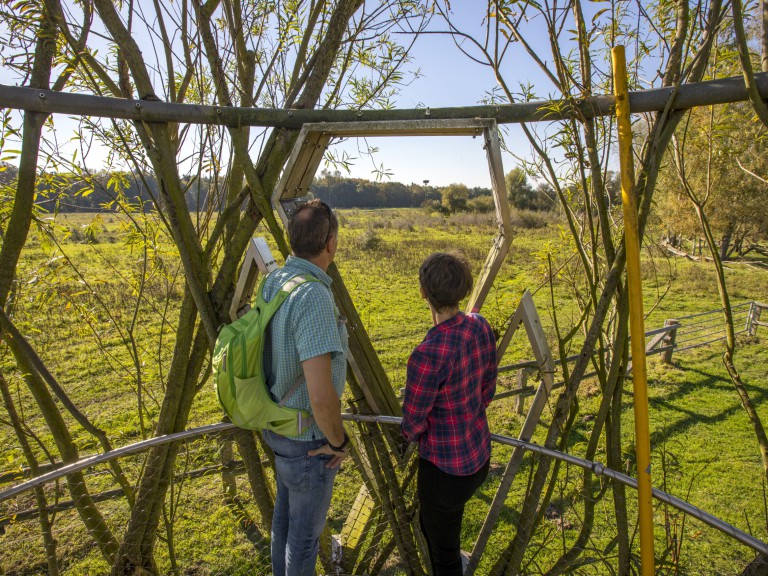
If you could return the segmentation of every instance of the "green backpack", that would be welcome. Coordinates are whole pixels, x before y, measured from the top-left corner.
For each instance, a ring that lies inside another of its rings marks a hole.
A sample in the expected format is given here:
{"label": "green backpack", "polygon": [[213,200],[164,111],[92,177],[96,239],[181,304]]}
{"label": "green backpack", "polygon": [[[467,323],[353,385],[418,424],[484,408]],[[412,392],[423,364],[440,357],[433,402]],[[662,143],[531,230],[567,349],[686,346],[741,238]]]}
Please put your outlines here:
{"label": "green backpack", "polygon": [[308,411],[284,406],[303,380],[301,376],[279,403],[274,401],[267,387],[263,360],[266,332],[270,320],[293,290],[304,283],[319,281],[312,276],[295,276],[286,282],[271,302],[265,302],[263,295],[264,278],[259,285],[256,305],[240,318],[222,328],[215,343],[212,366],[215,387],[220,404],[232,422],[238,427],[251,430],[268,429],[285,436],[297,436],[315,421]]}

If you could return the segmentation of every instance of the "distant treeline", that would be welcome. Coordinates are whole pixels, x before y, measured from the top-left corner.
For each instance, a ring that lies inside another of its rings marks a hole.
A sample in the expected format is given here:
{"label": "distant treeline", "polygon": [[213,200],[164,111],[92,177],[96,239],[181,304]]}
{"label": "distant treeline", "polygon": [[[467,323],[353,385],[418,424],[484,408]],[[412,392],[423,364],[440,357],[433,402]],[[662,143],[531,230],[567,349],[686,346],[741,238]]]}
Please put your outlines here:
{"label": "distant treeline", "polygon": [[[314,179],[310,189],[313,195],[325,201],[330,205],[337,208],[395,208],[420,207],[427,203],[443,201],[445,187],[428,186],[414,183],[408,185],[398,182],[376,182],[363,179],[343,178],[339,172],[332,173],[324,171]],[[468,199],[484,196],[491,198],[491,188],[475,187],[467,189]]]}
{"label": "distant treeline", "polygon": [[[48,211],[71,212],[94,212],[115,209],[115,201],[129,202],[135,205],[142,204],[146,210],[152,210],[152,201],[161,201],[159,184],[153,175],[118,172],[109,173],[101,172],[85,176],[71,173],[45,173],[40,176],[37,204]],[[355,178],[344,178],[338,173],[324,172],[317,176],[310,187],[311,193],[338,208],[402,208],[423,206],[425,202],[440,203],[444,195],[444,188],[417,184],[408,185],[397,182],[377,182]],[[188,177],[183,181],[188,209],[193,210],[212,208],[217,210],[223,207],[223,185],[206,178]],[[16,166],[5,164],[0,172],[0,186],[13,186],[17,172]],[[489,188],[476,187],[467,189],[469,199],[492,196]]]}
{"label": "distant treeline", "polygon": [[[450,213],[463,211],[488,212],[494,209],[491,189],[486,187],[468,187],[462,184],[451,184],[444,187],[386,181],[380,182],[357,178],[345,178],[338,172],[323,171],[316,176],[310,187],[310,192],[336,208],[354,208],[371,209],[420,207]],[[115,211],[118,202],[153,211],[155,202],[162,202],[159,184],[153,175],[122,172],[99,172],[94,174],[56,173],[46,172],[39,176],[37,205],[47,211],[73,212]],[[506,177],[507,193],[511,206],[521,209],[547,210],[552,208],[554,194],[545,186],[533,187],[522,170],[516,167]],[[221,210],[225,203],[226,183],[208,178],[188,176],[182,180],[188,209],[194,211],[210,209]],[[6,194],[12,193],[17,172],[16,166],[0,163],[0,187],[6,188]]]}
{"label": "distant treeline", "polygon": [[[130,204],[137,208],[142,206],[145,211],[154,211],[154,202],[162,202],[159,183],[153,175],[122,172],[84,174],[47,172],[38,176],[36,205],[49,212],[88,212],[113,211],[117,208],[116,203]],[[223,195],[214,193],[215,189],[214,183],[208,180],[189,177],[183,180],[182,184],[185,188],[186,203],[190,211],[206,207],[209,201],[215,201]],[[5,164],[0,167],[0,187],[14,187],[18,168],[12,165]]]}

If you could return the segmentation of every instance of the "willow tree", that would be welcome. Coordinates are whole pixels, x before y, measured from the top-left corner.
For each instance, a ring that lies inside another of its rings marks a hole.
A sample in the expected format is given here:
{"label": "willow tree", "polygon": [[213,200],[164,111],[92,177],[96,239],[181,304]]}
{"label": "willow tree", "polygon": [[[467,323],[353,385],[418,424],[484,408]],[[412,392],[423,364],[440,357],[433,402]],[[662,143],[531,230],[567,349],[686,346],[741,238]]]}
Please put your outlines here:
{"label": "willow tree", "polygon": [[[93,424],[75,407],[23,335],[16,327],[11,318],[18,294],[15,271],[33,219],[37,180],[38,157],[46,115],[27,111],[22,120],[20,161],[13,201],[3,203],[3,232],[0,250],[0,336],[12,353],[21,374],[53,438],[63,463],[73,463],[79,459],[78,448],[57,401],[70,413],[81,426],[98,439],[103,449],[109,450],[111,445],[105,433]],[[61,90],[71,78],[71,69],[59,70],[52,84],[54,64],[57,56],[55,27],[51,13],[32,2],[20,2],[15,6],[17,13],[8,10],[1,13],[6,30],[4,50],[15,65],[26,73],[26,84],[35,88]],[[92,499],[81,472],[67,476],[67,484],[80,517],[102,554],[109,560],[114,559],[118,544]],[[38,459],[31,447],[5,378],[0,378],[0,389],[8,416],[31,470],[39,470]],[[44,493],[39,488],[34,494],[41,511],[40,520],[49,571],[54,575],[58,570],[55,553],[56,542],[51,533]],[[131,490],[119,466],[113,466],[114,475],[130,495]],[[25,48],[31,59],[15,61],[12,54],[24,53]],[[7,114],[4,119],[3,144],[10,120]]]}
{"label": "willow tree", "polygon": [[[768,478],[768,437],[755,405],[736,365],[736,332],[724,262],[735,251],[743,252],[748,238],[756,242],[768,230],[768,183],[754,175],[764,174],[768,163],[764,154],[768,131],[761,121],[760,107],[752,102],[706,107],[689,111],[669,146],[669,169],[665,175],[668,186],[665,206],[670,208],[674,205],[677,211],[692,218],[704,239],[715,273],[725,327],[723,363],[752,426],[761,453],[764,478]],[[741,32],[730,34],[730,29],[744,28],[742,23],[728,28],[720,39],[708,65],[708,74],[735,72],[745,65],[744,61],[734,62],[734,41],[738,45]],[[734,10],[733,17],[739,16],[738,10]]]}
{"label": "willow tree", "polygon": [[[627,364],[628,316],[623,230],[619,216],[612,209],[606,183],[611,160],[614,129],[611,118],[591,118],[578,114],[578,103],[596,94],[612,92],[610,48],[618,43],[636,49],[628,65],[632,73],[630,89],[645,88],[643,62],[652,57],[651,85],[673,87],[702,79],[716,33],[724,18],[721,0],[661,2],[650,4],[588,4],[575,0],[571,2],[512,3],[489,1],[477,18],[485,26],[481,35],[453,17],[449,2],[440,5],[445,31],[466,56],[488,69],[489,80],[496,84],[486,98],[492,103],[507,103],[548,98],[561,99],[576,112],[572,120],[539,128],[523,124],[521,128],[532,150],[526,171],[547,182],[557,194],[574,251],[566,254],[551,253],[552,273],[572,269],[568,288],[579,309],[572,324],[558,317],[553,298],[552,310],[565,388],[554,401],[544,441],[546,447],[563,449],[569,442],[571,429],[579,411],[577,393],[589,369],[594,369],[601,388],[601,403],[583,456],[592,461],[601,442],[606,441],[609,467],[623,469],[620,418]],[[493,566],[484,568],[494,574],[519,574],[531,562],[538,562],[532,541],[560,479],[560,465],[545,457],[532,459],[532,470],[515,525],[515,535]],[[644,136],[635,143],[637,182],[632,192],[638,203],[640,232],[644,233],[662,156],[684,113],[674,110],[674,95],[664,111],[644,116],[636,125]],[[590,471],[585,471],[579,489],[582,522],[576,539],[547,570],[551,574],[563,573],[578,561],[590,542],[597,502],[606,494],[604,487],[595,485]],[[617,529],[618,573],[629,574],[631,570],[630,527],[623,485],[611,485]],[[531,66],[536,66],[546,82],[532,88],[529,79],[518,74]],[[578,359],[570,367],[564,360],[571,346],[579,347]]]}
{"label": "willow tree", "polygon": [[[39,22],[29,35],[37,38],[42,58],[17,60],[19,75],[33,74],[29,85],[46,89],[52,67],[60,74],[55,88],[140,100],[294,109],[344,107],[358,109],[387,106],[405,76],[410,46],[395,42],[392,32],[405,28],[412,43],[428,17],[416,0],[385,0],[373,3],[360,0],[276,2],[257,0],[224,0],[164,2],[114,2],[110,0],[19,2],[3,9],[4,25]],[[159,186],[151,198],[164,234],[172,239],[181,260],[184,287],[177,319],[171,321],[175,333],[171,358],[163,377],[158,412],[151,428],[155,436],[184,430],[194,401],[210,372],[210,351],[220,324],[226,320],[238,265],[257,226],[263,223],[285,256],[288,245],[268,201],[297,134],[295,130],[276,129],[257,133],[247,128],[192,128],[183,124],[82,120],[76,134],[88,152],[92,143],[108,146],[110,158],[146,184],[149,175]],[[155,572],[154,547],[178,448],[166,446],[153,449],[147,456],[135,490],[130,519],[122,539],[112,535],[81,489],[82,515],[116,574]],[[38,160],[36,155],[44,116],[28,113],[13,216],[3,231],[2,304],[9,291],[16,265],[31,224]],[[124,184],[110,180],[115,206],[127,214],[146,252],[157,235],[135,215],[138,208],[120,194]],[[271,496],[257,469],[248,472],[262,519],[271,516]],[[97,179],[70,154],[52,152],[51,157],[93,183]],[[24,367],[28,379],[43,381],[52,371],[40,362]],[[204,201],[188,210],[188,192],[206,178]],[[257,454],[254,436],[240,436],[244,453]],[[68,437],[67,424],[48,425],[56,439]],[[363,331],[359,331],[352,345],[372,348]],[[78,457],[65,452],[66,442],[58,448],[66,462]],[[12,326],[3,314],[3,333],[6,338]],[[250,458],[251,467],[261,467],[260,458]],[[147,388],[138,380],[138,393]]]}

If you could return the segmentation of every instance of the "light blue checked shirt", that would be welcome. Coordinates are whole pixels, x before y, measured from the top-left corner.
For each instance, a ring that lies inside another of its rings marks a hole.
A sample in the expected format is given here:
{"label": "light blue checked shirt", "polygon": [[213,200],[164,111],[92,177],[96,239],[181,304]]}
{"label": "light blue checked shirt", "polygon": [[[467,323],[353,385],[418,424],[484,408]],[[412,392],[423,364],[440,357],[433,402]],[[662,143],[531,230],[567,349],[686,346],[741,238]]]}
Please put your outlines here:
{"label": "light blue checked shirt", "polygon": [[[287,281],[298,275],[311,275],[321,282],[308,282],[296,288],[277,311],[270,324],[271,344],[265,348],[265,367],[267,382],[275,401],[280,401],[286,393],[303,374],[301,362],[327,353],[331,354],[333,385],[340,398],[343,393],[346,380],[346,354],[348,347],[348,335],[346,326],[341,320],[330,289],[332,280],[322,269],[307,260],[290,255],[284,266],[273,272],[266,278],[264,286],[264,299],[269,302]],[[311,411],[309,396],[305,380],[284,405]],[[302,441],[325,438],[316,423],[294,439]]]}

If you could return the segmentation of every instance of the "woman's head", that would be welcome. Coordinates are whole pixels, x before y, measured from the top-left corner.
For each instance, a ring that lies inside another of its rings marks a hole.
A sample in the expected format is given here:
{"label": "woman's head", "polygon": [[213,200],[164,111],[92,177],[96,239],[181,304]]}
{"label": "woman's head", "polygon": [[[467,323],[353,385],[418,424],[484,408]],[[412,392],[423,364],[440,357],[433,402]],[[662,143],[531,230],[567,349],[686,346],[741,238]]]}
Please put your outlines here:
{"label": "woman's head", "polygon": [[419,282],[424,296],[433,308],[438,312],[458,307],[460,301],[468,295],[472,288],[473,280],[469,264],[465,257],[458,253],[433,253],[425,259],[419,270]]}

